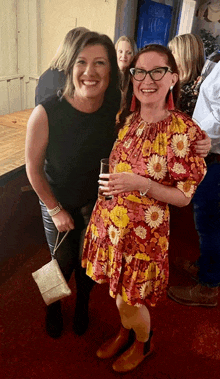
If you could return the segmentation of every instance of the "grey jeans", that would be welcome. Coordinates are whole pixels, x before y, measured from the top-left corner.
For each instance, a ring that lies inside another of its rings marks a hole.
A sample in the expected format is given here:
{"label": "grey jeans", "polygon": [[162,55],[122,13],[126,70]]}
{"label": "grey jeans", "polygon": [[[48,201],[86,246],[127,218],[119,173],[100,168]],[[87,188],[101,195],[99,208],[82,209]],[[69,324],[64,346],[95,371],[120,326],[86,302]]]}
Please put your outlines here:
{"label": "grey jeans", "polygon": [[[61,270],[67,282],[69,281],[74,270],[75,270],[75,275],[77,290],[84,294],[89,293],[93,286],[94,282],[85,274],[85,270],[81,266],[81,259],[83,243],[84,237],[86,230],[94,205],[94,201],[92,201],[85,206],[81,208],[70,211],[67,209],[73,218],[74,219],[75,229],[70,231],[56,252],[55,255]],[[48,245],[52,256],[58,231],[57,230],[51,218],[48,213],[45,205],[40,201],[42,215],[45,233]],[[61,233],[60,238],[65,234]]]}

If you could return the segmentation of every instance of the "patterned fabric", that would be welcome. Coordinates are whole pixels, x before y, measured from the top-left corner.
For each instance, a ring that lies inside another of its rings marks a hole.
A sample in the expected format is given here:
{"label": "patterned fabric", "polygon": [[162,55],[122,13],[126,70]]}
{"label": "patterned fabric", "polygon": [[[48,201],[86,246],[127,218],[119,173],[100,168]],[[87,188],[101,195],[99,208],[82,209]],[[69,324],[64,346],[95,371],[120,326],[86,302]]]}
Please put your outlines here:
{"label": "patterned fabric", "polygon": [[191,118],[195,107],[199,91],[199,88],[201,77],[199,77],[194,81],[186,84],[181,87],[180,94],[179,109],[183,112],[187,113]]}
{"label": "patterned fabric", "polygon": [[[100,195],[95,205],[85,237],[82,264],[87,270],[87,274],[98,283],[109,282],[110,288],[110,296],[115,297],[119,292],[126,303],[132,305],[141,306],[142,304],[155,305],[158,299],[164,294],[168,281],[169,210],[168,204],[156,200],[147,196],[141,196],[138,190],[128,193],[121,193],[110,200],[106,200]],[[166,119],[155,124],[148,124],[142,120],[138,113],[134,113],[128,117],[123,128],[119,131],[118,138],[115,143],[110,158],[111,172],[131,172],[148,177],[159,183],[177,188],[184,193],[186,197],[191,197],[199,183],[203,178],[205,171],[205,164],[203,159],[195,156],[193,146],[195,141],[202,138],[201,130],[189,117],[179,111],[175,111]]]}

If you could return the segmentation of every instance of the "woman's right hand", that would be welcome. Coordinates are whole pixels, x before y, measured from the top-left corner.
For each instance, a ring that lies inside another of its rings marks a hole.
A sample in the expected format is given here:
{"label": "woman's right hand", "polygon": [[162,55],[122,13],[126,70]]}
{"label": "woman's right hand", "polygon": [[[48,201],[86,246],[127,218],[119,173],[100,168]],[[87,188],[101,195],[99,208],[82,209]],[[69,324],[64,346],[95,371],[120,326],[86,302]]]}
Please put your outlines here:
{"label": "woman's right hand", "polygon": [[52,217],[52,219],[56,227],[59,232],[64,232],[69,231],[75,228],[74,221],[70,214],[64,209],[62,209],[62,210]]}

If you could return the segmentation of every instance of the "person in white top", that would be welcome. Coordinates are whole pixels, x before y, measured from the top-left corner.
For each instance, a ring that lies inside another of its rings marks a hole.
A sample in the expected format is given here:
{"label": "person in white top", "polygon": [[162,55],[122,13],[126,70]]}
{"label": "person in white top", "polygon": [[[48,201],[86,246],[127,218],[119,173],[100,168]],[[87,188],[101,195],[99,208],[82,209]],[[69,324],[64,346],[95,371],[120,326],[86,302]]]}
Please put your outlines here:
{"label": "person in white top", "polygon": [[194,111],[193,116],[194,121],[201,127],[201,129],[206,131],[211,140],[212,145],[209,154],[206,159],[207,167],[207,173],[203,181],[198,187],[193,199],[194,212],[195,218],[195,224],[200,240],[200,256],[197,262],[191,264],[191,272],[197,273],[198,284],[193,287],[170,287],[167,294],[174,300],[181,304],[199,306],[216,306],[218,303],[218,288],[220,284],[220,63],[219,61],[201,85],[200,91]]}
{"label": "person in white top", "polygon": [[220,62],[218,62],[201,86],[200,92],[194,111],[193,115],[193,119],[198,123],[202,130],[205,130],[211,139],[211,147],[210,152],[220,154]]}

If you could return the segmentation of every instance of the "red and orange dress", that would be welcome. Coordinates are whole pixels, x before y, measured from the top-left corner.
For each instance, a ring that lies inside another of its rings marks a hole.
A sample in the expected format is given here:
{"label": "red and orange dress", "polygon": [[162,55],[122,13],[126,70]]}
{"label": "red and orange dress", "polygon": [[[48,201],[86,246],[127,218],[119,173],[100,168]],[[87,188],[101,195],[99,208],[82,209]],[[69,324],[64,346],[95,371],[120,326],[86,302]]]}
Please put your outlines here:
{"label": "red and orange dress", "polygon": [[[159,298],[164,294],[168,281],[169,270],[168,257],[169,235],[169,209],[168,204],[157,200],[149,196],[141,196],[139,191],[121,193],[110,200],[105,200],[104,196],[99,196],[93,211],[85,236],[82,266],[86,268],[87,274],[95,281],[99,283],[109,282],[111,296],[115,297],[119,293],[125,302],[133,306],[149,305],[154,306]],[[132,172],[142,176],[148,177],[161,184],[178,188],[187,197],[191,197],[204,176],[206,171],[205,161],[194,153],[194,145],[197,140],[203,138],[201,130],[188,116],[181,112],[175,110],[165,120],[155,123],[149,124],[143,120],[137,112],[130,115],[126,120],[124,127],[120,130],[110,156],[111,172]]]}

